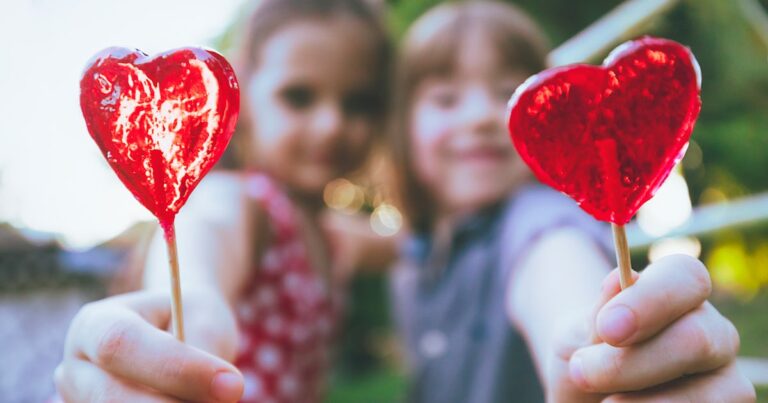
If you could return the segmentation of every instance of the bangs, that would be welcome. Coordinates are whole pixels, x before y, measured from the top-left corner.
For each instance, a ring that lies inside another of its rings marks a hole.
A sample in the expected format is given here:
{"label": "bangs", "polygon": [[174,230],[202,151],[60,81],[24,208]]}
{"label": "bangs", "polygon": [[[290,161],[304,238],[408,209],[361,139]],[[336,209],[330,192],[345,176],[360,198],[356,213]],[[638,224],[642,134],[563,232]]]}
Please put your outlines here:
{"label": "bangs", "polygon": [[413,90],[414,86],[427,77],[434,76],[448,76],[456,74],[460,66],[460,56],[463,49],[471,44],[468,38],[475,36],[481,38],[483,42],[498,58],[502,70],[524,71],[532,75],[544,69],[547,50],[547,46],[542,34],[528,17],[509,5],[487,2],[479,2],[472,4],[450,4],[421,20],[414,26],[407,39],[403,50],[400,71],[401,84],[407,89]]}

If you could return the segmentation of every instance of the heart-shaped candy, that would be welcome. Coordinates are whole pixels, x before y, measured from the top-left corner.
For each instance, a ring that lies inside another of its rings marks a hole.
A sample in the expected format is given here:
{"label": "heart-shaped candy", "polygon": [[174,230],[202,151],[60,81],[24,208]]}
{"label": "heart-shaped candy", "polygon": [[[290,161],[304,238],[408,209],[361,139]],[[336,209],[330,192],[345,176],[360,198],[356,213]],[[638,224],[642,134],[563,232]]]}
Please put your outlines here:
{"label": "heart-shaped candy", "polygon": [[195,48],[181,48],[151,57],[139,51],[122,48],[108,48],[96,55],[85,69],[80,84],[80,105],[90,134],[119,178],[138,200],[158,218],[161,223],[172,223],[175,216],[202,178],[222,155],[233,133],[239,111],[239,87],[233,70],[224,57],[210,50]]}
{"label": "heart-shaped candy", "polygon": [[601,66],[575,65],[548,69],[530,78],[516,90],[510,101],[509,131],[516,149],[539,180],[570,196],[586,211],[598,219],[621,225],[626,224],[645,201],[649,200],[684,154],[701,106],[700,95],[701,76],[698,64],[689,49],[673,41],[657,38],[646,37],[622,44],[612,52]]}

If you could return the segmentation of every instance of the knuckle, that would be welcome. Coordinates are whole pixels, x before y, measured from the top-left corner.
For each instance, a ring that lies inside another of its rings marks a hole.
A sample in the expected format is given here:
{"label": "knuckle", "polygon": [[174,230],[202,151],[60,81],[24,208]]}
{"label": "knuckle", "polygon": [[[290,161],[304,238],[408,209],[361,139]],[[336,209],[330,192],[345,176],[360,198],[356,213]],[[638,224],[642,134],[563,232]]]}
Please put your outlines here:
{"label": "knuckle", "polygon": [[124,351],[127,347],[127,342],[130,337],[131,329],[130,324],[123,320],[118,320],[109,326],[99,338],[96,348],[95,358],[97,365],[109,367],[111,366],[124,355]]}
{"label": "knuckle", "polygon": [[65,370],[63,364],[59,364],[55,369],[53,378],[54,384],[59,393],[64,389],[65,383]]}
{"label": "knuckle", "polygon": [[757,396],[755,387],[747,377],[739,373],[738,374],[739,381],[734,383],[738,389],[733,394],[735,402],[752,403],[757,402]]}
{"label": "knuckle", "polygon": [[757,397],[755,388],[752,384],[748,384],[743,388],[744,390],[737,394],[737,400],[735,401],[746,403],[753,403],[757,402]]}
{"label": "knuckle", "polygon": [[731,351],[729,351],[732,356],[736,356],[736,355],[740,349],[740,344],[741,342],[739,333],[735,326],[731,321],[724,317],[723,318],[724,322],[727,329],[726,331],[728,335],[728,345]]}
{"label": "knuckle", "polygon": [[608,365],[605,369],[611,371],[605,375],[615,374],[620,376],[623,371],[625,365],[626,359],[625,349],[617,349],[614,354],[609,354]]}
{"label": "knuckle", "polygon": [[77,312],[72,320],[68,331],[68,335],[72,334],[80,329],[88,329],[87,325],[89,321],[89,318],[91,318],[95,315],[97,310],[94,306],[94,302],[90,302],[83,305]]}
{"label": "knuckle", "polygon": [[600,362],[600,367],[590,372],[586,367],[584,375],[591,387],[597,391],[610,392],[620,389],[617,384],[623,377],[624,370],[627,360],[626,349],[613,349],[610,353],[606,354]]}
{"label": "knuckle", "polygon": [[601,403],[626,403],[631,401],[631,398],[624,394],[612,394],[601,401]]}
{"label": "knuckle", "polygon": [[69,327],[67,337],[77,339],[81,338],[84,332],[88,332],[92,329],[94,324],[108,319],[110,318],[105,317],[105,311],[103,308],[103,301],[85,303],[78,311],[72,320]]}
{"label": "knuckle", "polygon": [[723,342],[722,335],[718,332],[713,331],[711,323],[711,318],[700,309],[692,315],[687,335],[691,344],[695,347],[695,356],[694,360],[699,366],[703,366],[707,370],[717,368],[727,361],[732,355],[732,342]]}
{"label": "knuckle", "polygon": [[693,288],[694,286],[697,293],[706,299],[711,294],[712,288],[712,284],[710,275],[707,269],[703,263],[697,259],[687,256],[682,255],[678,257],[680,266],[684,268],[689,274],[692,280]]}
{"label": "knuckle", "polygon": [[73,320],[73,323],[82,324],[86,324],[95,318],[99,317],[102,311],[100,302],[98,301],[94,302],[89,302],[83,305],[78,312]]}
{"label": "knuckle", "polygon": [[123,396],[122,390],[117,384],[113,382],[109,382],[98,390],[94,391],[94,395],[92,397],[92,402],[97,403],[117,403],[126,401],[126,396]]}
{"label": "knuckle", "polygon": [[56,386],[57,388],[62,385],[64,384],[64,365],[60,364],[59,364],[53,372],[53,383],[57,385]]}
{"label": "knuckle", "polygon": [[743,393],[743,401],[746,403],[753,403],[757,402],[757,396],[755,387],[750,383],[748,381],[745,386],[745,389]]}
{"label": "knuckle", "polygon": [[188,368],[190,367],[189,363],[184,360],[166,360],[160,363],[158,374],[158,379],[171,380],[178,380],[182,378],[189,370]]}

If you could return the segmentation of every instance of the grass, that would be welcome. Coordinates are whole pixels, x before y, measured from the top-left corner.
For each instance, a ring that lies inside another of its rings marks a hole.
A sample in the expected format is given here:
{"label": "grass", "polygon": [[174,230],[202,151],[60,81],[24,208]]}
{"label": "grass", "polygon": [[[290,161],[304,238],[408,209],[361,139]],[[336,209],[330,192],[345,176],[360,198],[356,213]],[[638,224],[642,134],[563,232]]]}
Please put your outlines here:
{"label": "grass", "polygon": [[381,369],[374,372],[350,377],[338,378],[333,380],[331,389],[328,397],[326,403],[383,403],[400,402],[404,400],[404,396],[406,381],[404,377],[393,369]]}

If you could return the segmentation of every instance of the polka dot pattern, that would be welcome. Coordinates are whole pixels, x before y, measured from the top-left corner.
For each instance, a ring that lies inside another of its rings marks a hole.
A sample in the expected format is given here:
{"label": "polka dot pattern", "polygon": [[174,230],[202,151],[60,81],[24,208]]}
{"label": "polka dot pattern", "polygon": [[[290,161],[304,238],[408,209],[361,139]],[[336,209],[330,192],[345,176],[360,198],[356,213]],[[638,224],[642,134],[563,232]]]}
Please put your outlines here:
{"label": "polka dot pattern", "polygon": [[317,269],[311,266],[295,218],[294,209],[288,197],[265,175],[253,175],[249,180],[248,195],[262,206],[267,215],[272,231],[271,242],[263,253],[248,291],[235,310],[239,322],[241,342],[236,363],[245,377],[245,391],[241,402],[310,403],[322,401],[326,374],[329,367],[330,348],[339,312],[340,299],[331,293]]}

